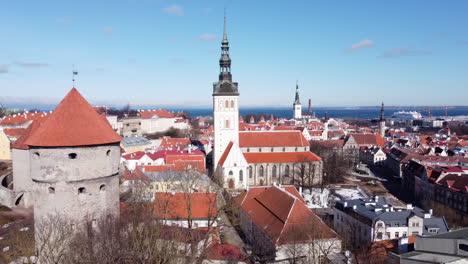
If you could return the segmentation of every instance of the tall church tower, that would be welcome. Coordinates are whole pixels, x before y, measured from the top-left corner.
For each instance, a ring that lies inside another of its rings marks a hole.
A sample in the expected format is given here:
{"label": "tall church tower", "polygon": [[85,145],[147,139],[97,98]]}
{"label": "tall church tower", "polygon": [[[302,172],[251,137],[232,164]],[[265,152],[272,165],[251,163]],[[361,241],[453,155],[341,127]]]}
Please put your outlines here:
{"label": "tall church tower", "polygon": [[224,30],[221,49],[221,57],[219,61],[220,67],[219,81],[213,84],[213,102],[214,124],[214,141],[213,164],[215,170],[218,164],[219,160],[230,141],[238,143],[239,135],[239,113],[238,102],[239,96],[238,87],[238,83],[232,82],[231,67],[231,60],[229,56],[229,45],[226,28],[226,15],[224,18]]}
{"label": "tall church tower", "polygon": [[380,135],[383,137],[385,137],[385,126],[384,109],[384,103],[382,102],[380,117],[379,126],[380,124]]}
{"label": "tall church tower", "polygon": [[293,104],[293,118],[296,119],[301,119],[302,117],[302,108],[299,97],[299,90],[298,83],[296,83],[296,89],[295,100]]}

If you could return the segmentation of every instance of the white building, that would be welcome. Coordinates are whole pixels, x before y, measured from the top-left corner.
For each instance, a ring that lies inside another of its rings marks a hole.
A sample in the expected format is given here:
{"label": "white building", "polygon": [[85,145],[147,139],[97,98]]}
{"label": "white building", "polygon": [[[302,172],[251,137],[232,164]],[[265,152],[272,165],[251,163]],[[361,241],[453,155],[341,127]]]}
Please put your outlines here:
{"label": "white building", "polygon": [[408,204],[406,209],[397,209],[386,202],[385,198],[376,196],[375,198],[367,198],[351,200],[342,200],[337,202],[334,208],[334,229],[346,239],[353,242],[356,247],[363,247],[370,243],[378,241],[410,236],[411,235],[424,235],[442,233],[450,231],[444,217],[434,217],[431,212],[426,212],[421,209]]}

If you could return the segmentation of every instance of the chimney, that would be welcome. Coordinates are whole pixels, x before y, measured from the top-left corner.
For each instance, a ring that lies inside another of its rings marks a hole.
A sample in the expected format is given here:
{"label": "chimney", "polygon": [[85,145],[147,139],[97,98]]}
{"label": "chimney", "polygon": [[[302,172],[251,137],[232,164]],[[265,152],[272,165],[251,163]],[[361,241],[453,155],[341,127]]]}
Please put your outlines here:
{"label": "chimney", "polygon": [[303,190],[302,187],[299,187],[299,193],[302,197]]}
{"label": "chimney", "polygon": [[413,208],[412,204],[407,204],[406,209],[410,210],[414,209]]}
{"label": "chimney", "polygon": [[433,215],[433,209],[429,209],[429,214],[432,215]]}

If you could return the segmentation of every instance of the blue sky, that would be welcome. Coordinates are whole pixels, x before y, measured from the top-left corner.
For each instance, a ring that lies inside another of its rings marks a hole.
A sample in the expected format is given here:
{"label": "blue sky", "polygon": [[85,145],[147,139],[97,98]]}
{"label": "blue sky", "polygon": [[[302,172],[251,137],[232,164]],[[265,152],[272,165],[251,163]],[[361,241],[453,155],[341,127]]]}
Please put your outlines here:
{"label": "blue sky", "polygon": [[76,87],[91,101],[97,103],[120,103],[166,105],[211,106],[212,83],[217,80],[223,17],[223,7],[227,7],[228,29],[231,51],[233,79],[239,83],[241,106],[290,106],[294,98],[295,82],[299,80],[303,104],[311,97],[314,106],[344,106],[377,105],[383,100],[388,105],[468,105],[468,19],[466,15],[468,1],[432,1],[428,0],[400,1],[276,1],[134,0],[108,1],[22,0],[4,2],[0,8],[0,29],[2,36],[0,43],[0,96],[2,101],[27,100],[53,101],[62,98],[71,87],[71,73],[73,63],[79,72]]}

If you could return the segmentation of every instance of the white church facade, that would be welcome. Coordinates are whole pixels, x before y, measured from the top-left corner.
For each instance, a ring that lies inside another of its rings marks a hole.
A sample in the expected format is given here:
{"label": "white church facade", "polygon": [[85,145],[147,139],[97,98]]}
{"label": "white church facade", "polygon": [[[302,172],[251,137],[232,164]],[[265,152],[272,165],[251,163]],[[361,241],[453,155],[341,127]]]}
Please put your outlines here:
{"label": "white church facade", "polygon": [[[231,66],[225,19],[224,24],[224,31],[221,50],[219,81],[213,84],[214,145],[213,154],[213,169],[216,175],[220,178],[224,188],[233,189],[245,189],[251,186],[281,184],[293,184],[308,185],[319,184],[322,180],[322,159],[316,155],[310,152],[310,143],[299,130],[285,131],[239,131],[239,97],[238,84],[232,81]],[[302,109],[299,99],[298,86],[296,86],[296,99],[293,106],[294,110],[294,118],[301,119]]]}

